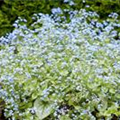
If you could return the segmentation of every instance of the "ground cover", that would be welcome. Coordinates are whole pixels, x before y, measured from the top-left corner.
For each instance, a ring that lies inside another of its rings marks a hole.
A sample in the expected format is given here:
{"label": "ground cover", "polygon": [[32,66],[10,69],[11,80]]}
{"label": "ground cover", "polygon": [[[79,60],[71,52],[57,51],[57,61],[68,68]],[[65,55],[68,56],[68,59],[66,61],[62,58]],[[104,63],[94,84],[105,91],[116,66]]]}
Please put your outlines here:
{"label": "ground cover", "polygon": [[24,19],[19,18],[13,25],[15,26],[15,30],[4,37],[0,37],[0,44],[1,48],[0,53],[0,84],[1,82],[0,97],[5,103],[4,114],[6,118],[10,118],[13,120],[60,120],[92,120],[101,119],[110,120],[115,118],[118,119],[120,115],[120,45],[120,41],[115,41],[115,36],[120,34],[115,30],[115,27],[120,27],[120,23],[117,19],[117,13],[111,13],[107,19],[101,22],[98,21],[99,16],[94,12],[87,12],[83,9],[79,11],[72,11],[66,10],[70,15],[70,22],[67,21],[65,17],[60,17],[61,9],[52,9],[53,14],[50,16],[47,14],[36,14],[31,18],[35,21],[29,29],[26,24],[28,22]]}

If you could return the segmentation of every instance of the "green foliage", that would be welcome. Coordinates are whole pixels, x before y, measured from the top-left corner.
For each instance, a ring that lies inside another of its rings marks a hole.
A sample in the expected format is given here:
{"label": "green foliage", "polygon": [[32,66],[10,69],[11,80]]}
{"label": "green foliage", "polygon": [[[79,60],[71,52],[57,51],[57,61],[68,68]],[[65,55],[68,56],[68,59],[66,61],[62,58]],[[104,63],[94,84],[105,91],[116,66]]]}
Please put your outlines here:
{"label": "green foliage", "polygon": [[18,1],[14,0],[6,0],[3,2],[5,2],[2,6],[0,10],[1,10],[0,13],[0,35],[3,35],[8,32],[12,30],[13,30],[13,26],[12,25],[17,18],[20,17],[24,18],[28,20],[28,25],[29,25],[33,22],[31,18],[31,17],[34,13],[38,13],[43,12],[41,13],[46,13],[50,14],[51,13],[51,9],[55,7],[69,8],[70,8],[70,6],[68,7],[68,5],[64,4],[60,4],[62,3],[56,0],[16,0]]}
{"label": "green foliage", "polygon": [[[84,10],[79,11],[71,11],[71,20],[68,24],[67,20],[60,23],[60,16],[56,17],[42,14],[35,14],[33,18],[37,20],[31,25],[32,29],[29,29],[26,24],[26,20],[19,18],[14,24],[16,27],[14,31],[6,36],[0,38],[1,42],[0,59],[0,84],[1,82],[0,97],[5,103],[5,107],[4,111],[5,117],[14,120],[58,120],[56,119],[64,120],[86,120],[107,119],[109,120],[115,117],[119,118],[120,114],[120,53],[120,41],[115,41],[114,37],[117,33],[114,28],[116,26],[120,26],[119,22],[116,18],[112,19],[108,19],[100,23],[98,20],[99,16],[94,12],[87,12]],[[111,17],[116,15],[114,13]],[[96,25],[93,23],[96,22]]]}
{"label": "green foliage", "polygon": [[119,9],[120,5],[120,1],[118,0],[92,0],[94,1],[90,0],[87,0],[86,3],[86,4],[90,5],[90,9],[89,7],[88,10],[92,10],[95,11],[100,15],[101,19],[103,19],[107,18],[108,14],[113,13],[111,12],[115,12],[119,14],[120,14],[120,10]]}
{"label": "green foliage", "polygon": [[[83,0],[66,0],[69,2],[64,2],[64,0],[11,0],[4,0],[4,5],[3,3],[0,9],[0,36],[4,35],[9,32],[11,32],[14,28],[12,25],[17,18],[20,17],[24,18],[28,20],[28,25],[29,27],[32,22],[33,24],[33,19],[32,21],[31,17],[34,13],[38,13],[43,12],[41,13],[46,13],[50,14],[51,13],[51,9],[54,8],[60,7],[62,9],[70,9],[79,10],[82,8],[86,8],[84,9],[95,11],[100,15],[101,19],[108,17],[106,16],[112,12],[118,12],[116,13],[120,14],[120,4],[119,0],[86,0],[85,4],[83,1]],[[74,4],[70,4],[71,2],[72,1],[74,2]],[[86,7],[86,5],[90,5],[90,7]]]}

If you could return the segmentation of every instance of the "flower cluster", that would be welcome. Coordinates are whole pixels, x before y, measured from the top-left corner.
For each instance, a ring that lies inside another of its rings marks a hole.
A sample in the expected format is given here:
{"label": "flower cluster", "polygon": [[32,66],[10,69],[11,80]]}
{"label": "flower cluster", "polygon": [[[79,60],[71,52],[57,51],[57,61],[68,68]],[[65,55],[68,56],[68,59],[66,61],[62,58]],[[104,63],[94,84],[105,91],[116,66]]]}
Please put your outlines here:
{"label": "flower cluster", "polygon": [[[32,18],[36,21],[31,25],[31,29],[26,27],[26,20],[20,18],[13,24],[16,28],[13,32],[9,34],[5,37],[0,37],[0,87],[0,98],[5,101],[5,110],[4,110],[6,118],[10,118],[13,120],[34,120],[45,119],[49,116],[49,120],[57,119],[66,120],[72,119],[75,120],[82,119],[93,120],[103,118],[111,119],[113,114],[118,117],[120,114],[119,108],[120,102],[120,59],[120,40],[116,41],[115,36],[119,34],[115,29],[115,27],[120,27],[120,23],[116,18],[116,14],[112,14],[112,17],[115,16],[115,19],[108,18],[107,20],[100,22],[96,19],[99,17],[95,12],[86,12],[84,9],[79,11],[69,11],[71,19],[69,23],[65,19],[63,22],[59,22],[60,17],[55,17],[47,15],[41,14],[35,14]],[[62,11],[58,9],[58,13]],[[57,12],[54,9],[53,12]]]}

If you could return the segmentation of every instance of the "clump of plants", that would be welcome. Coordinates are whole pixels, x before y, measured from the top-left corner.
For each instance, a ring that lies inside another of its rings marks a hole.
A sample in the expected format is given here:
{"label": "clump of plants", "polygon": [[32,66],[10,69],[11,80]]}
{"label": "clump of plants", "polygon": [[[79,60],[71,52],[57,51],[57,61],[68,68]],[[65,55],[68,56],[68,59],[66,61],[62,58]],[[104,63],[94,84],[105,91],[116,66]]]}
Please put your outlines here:
{"label": "clump of plants", "polygon": [[[80,11],[69,11],[71,21],[68,23],[65,17],[60,17],[59,15],[60,11],[50,16],[46,14],[35,14],[32,18],[35,22],[28,29],[26,25],[27,20],[19,18],[14,24],[16,28],[13,32],[4,37],[0,38],[1,43],[0,44],[0,91],[0,98],[5,102],[5,106],[4,113],[5,117],[14,120],[75,120],[88,120],[105,119],[109,120],[113,118],[119,119],[120,113],[120,52],[120,41],[116,41],[114,37],[119,34],[115,29],[115,27],[120,27],[119,21],[117,19],[118,14],[114,13],[110,14],[108,19],[106,21],[98,22],[98,15],[94,12],[86,12],[84,9]],[[56,11],[53,9],[53,13]]]}

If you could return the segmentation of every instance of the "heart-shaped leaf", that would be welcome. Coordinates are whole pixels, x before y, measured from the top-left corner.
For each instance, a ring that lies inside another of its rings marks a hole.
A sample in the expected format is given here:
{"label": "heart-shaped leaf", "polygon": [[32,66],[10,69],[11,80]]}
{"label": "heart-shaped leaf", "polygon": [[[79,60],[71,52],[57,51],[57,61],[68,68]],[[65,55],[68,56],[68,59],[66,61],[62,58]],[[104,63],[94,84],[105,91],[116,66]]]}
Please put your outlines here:
{"label": "heart-shaped leaf", "polygon": [[42,120],[48,116],[53,112],[54,104],[50,102],[44,102],[39,99],[41,98],[36,99],[36,101],[34,102],[34,106],[36,114],[39,119],[40,120]]}

